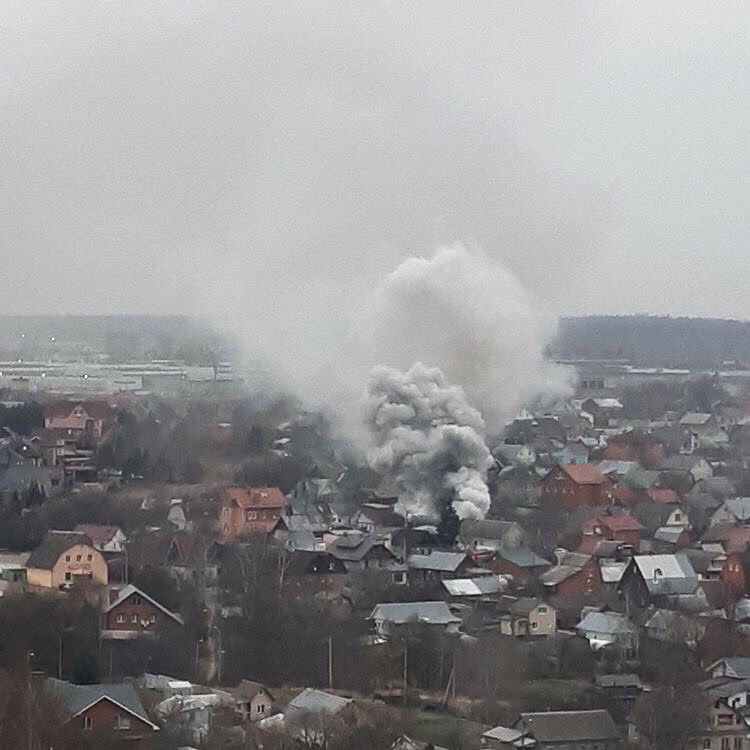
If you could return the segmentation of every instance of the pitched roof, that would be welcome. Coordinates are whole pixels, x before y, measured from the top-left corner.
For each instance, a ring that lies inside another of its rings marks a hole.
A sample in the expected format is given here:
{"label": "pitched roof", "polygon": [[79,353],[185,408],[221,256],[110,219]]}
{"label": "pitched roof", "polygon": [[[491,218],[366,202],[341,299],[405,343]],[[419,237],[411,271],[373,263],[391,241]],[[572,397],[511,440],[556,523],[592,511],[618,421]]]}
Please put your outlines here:
{"label": "pitched roof", "polygon": [[227,496],[240,507],[245,509],[256,508],[284,508],[286,500],[280,489],[276,487],[230,487],[225,490]]}
{"label": "pitched roof", "polygon": [[540,743],[550,742],[576,742],[614,740],[619,739],[619,735],[611,715],[605,710],[590,710],[588,711],[562,711],[531,713],[522,713],[519,723]]}
{"label": "pitched roof", "polygon": [[419,570],[429,570],[441,572],[455,572],[467,558],[466,554],[462,552],[432,551],[426,554],[413,554],[408,557],[407,562],[408,568]]}
{"label": "pitched roof", "polygon": [[454,579],[442,581],[442,585],[450,595],[455,597],[492,595],[501,592],[505,587],[499,577],[491,576],[481,576],[476,578]]}
{"label": "pitched roof", "polygon": [[634,557],[632,562],[641,574],[650,594],[655,595],[691,595],[698,589],[699,579],[686,555],[680,554],[661,554],[659,555],[638,555]]}
{"label": "pitched roof", "polygon": [[395,624],[422,623],[434,625],[444,625],[461,622],[460,618],[453,615],[445,601],[427,601],[425,602],[397,603],[384,603],[376,605],[368,619],[383,620]]}
{"label": "pitched roof", "polygon": [[591,555],[572,552],[566,552],[558,564],[541,574],[539,581],[546,586],[555,586],[570,578],[580,572],[584,568],[591,558]]}
{"label": "pitched roof", "polygon": [[615,635],[619,633],[633,633],[638,632],[636,628],[624,615],[612,612],[588,612],[576,626],[577,630],[602,634]]}
{"label": "pitched roof", "polygon": [[614,532],[621,531],[639,531],[643,528],[636,518],[627,515],[623,515],[619,516],[601,516],[599,519],[603,525]]}
{"label": "pitched roof", "polygon": [[128,584],[119,591],[117,598],[104,609],[104,612],[107,613],[119,606],[132,596],[136,594],[140,596],[168,616],[180,624],[184,624],[181,616],[167,609],[143,591],[132,584]]}
{"label": "pitched roof", "polygon": [[608,481],[595,466],[591,464],[563,464],[558,467],[567,474],[571,480],[580,485],[600,485]]}
{"label": "pitched roof", "polygon": [[109,700],[155,729],[158,728],[149,719],[134,687],[129,683],[78,685],[48,677],[44,683],[44,687],[55,699],[59,704],[68,721],[102,700]]}
{"label": "pitched roof", "polygon": [[106,419],[110,409],[109,404],[105,401],[72,401],[62,400],[47,405],[44,409],[44,414],[45,418],[64,418],[69,417],[77,406],[81,406],[89,417],[93,419]]}
{"label": "pitched roof", "polygon": [[550,567],[551,563],[537,554],[532,550],[526,547],[522,546],[517,548],[502,549],[498,550],[497,557],[501,558],[520,568]]}
{"label": "pitched roof", "polygon": [[319,714],[336,714],[352,703],[352,699],[348,698],[344,698],[334,694],[310,688],[306,688],[290,701],[285,712],[286,717],[300,712]]}
{"label": "pitched roof", "polygon": [[683,426],[700,426],[705,424],[711,420],[712,415],[708,413],[692,412],[686,412],[680,420],[679,424]]}
{"label": "pitched roof", "polygon": [[723,664],[725,673],[730,676],[739,679],[750,679],[750,657],[742,657],[736,656],[734,657],[725,657],[710,665],[706,671],[713,672],[718,665]]}
{"label": "pitched roof", "polygon": [[677,493],[672,489],[664,489],[652,487],[647,490],[647,495],[652,502],[666,504],[677,503],[679,499]]}
{"label": "pitched roof", "polygon": [[27,568],[51,570],[64,552],[76,545],[87,545],[93,547],[90,539],[87,535],[75,532],[49,530],[39,546],[31,554],[27,562]]}
{"label": "pitched roof", "polygon": [[724,501],[724,505],[729,512],[739,521],[743,521],[750,520],[750,497],[736,497]]}
{"label": "pitched roof", "polygon": [[120,529],[114,526],[109,526],[90,524],[79,524],[74,527],[74,531],[87,535],[94,545],[99,544],[105,544],[110,541]]}
{"label": "pitched roof", "polygon": [[262,691],[266,692],[273,701],[273,695],[260,683],[253,681],[243,679],[236,687],[225,689],[237,701],[250,701]]}

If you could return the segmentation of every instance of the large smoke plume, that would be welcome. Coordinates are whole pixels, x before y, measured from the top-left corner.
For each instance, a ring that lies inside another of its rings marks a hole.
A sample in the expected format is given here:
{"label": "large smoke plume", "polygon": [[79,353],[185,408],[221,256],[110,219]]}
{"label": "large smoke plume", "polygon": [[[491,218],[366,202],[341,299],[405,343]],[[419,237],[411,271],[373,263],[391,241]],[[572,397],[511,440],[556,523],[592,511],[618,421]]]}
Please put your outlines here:
{"label": "large smoke plume", "polygon": [[543,359],[543,347],[554,332],[554,323],[509,270],[489,260],[481,251],[458,245],[440,250],[431,258],[409,258],[397,267],[375,292],[373,303],[367,310],[368,324],[362,327],[374,353],[384,362],[401,368],[377,366],[369,374],[364,416],[373,442],[369,457],[372,467],[393,477],[405,494],[407,510],[420,514],[438,515],[445,504],[451,502],[460,518],[484,518],[491,502],[486,480],[490,453],[485,440],[486,425],[496,429],[524,403],[540,396],[556,397],[567,391],[567,372]]}
{"label": "large smoke plume", "polygon": [[374,444],[369,454],[370,463],[376,470],[391,474],[406,493],[407,510],[422,515],[434,516],[439,503],[446,500],[452,502],[459,518],[482,519],[491,505],[486,476],[490,455],[483,438],[484,424],[481,414],[468,404],[461,387],[448,385],[442,372],[437,368],[417,363],[406,372],[386,367],[373,368],[368,383],[366,406],[366,418],[371,426]]}

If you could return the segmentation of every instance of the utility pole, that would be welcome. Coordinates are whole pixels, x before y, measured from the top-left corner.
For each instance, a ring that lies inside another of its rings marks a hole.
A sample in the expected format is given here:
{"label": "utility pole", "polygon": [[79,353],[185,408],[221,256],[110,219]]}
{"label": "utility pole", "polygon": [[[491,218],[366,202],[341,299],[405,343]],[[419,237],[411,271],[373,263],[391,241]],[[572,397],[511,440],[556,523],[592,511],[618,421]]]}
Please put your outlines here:
{"label": "utility pole", "polygon": [[332,636],[329,635],[328,640],[328,683],[329,689],[333,689],[333,651]]}
{"label": "utility pole", "polygon": [[404,643],[404,649],[403,672],[403,703],[405,707],[407,700],[408,671],[408,642],[405,638]]}

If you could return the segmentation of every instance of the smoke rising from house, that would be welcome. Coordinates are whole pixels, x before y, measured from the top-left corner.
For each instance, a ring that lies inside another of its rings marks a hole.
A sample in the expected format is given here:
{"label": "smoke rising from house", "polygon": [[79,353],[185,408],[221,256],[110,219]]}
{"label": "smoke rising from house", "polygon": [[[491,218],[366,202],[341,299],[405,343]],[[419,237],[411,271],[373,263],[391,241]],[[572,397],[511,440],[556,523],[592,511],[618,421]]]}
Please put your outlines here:
{"label": "smoke rising from house", "polygon": [[496,430],[525,403],[540,396],[555,398],[568,392],[567,371],[545,360],[543,351],[556,330],[552,318],[507,268],[491,260],[479,249],[456,245],[439,249],[431,258],[409,257],[384,279],[366,310],[367,351],[386,366],[375,366],[369,374],[364,417],[374,445],[367,455],[373,468],[394,478],[404,491],[409,511],[434,515],[444,501],[452,502],[461,518],[484,518],[491,502],[486,481],[490,453],[485,436],[487,425]]}
{"label": "smoke rising from house", "polygon": [[393,477],[405,494],[406,510],[419,515],[438,516],[442,502],[451,502],[460,518],[477,519],[484,518],[490,506],[490,496],[486,481],[490,454],[483,437],[484,423],[480,413],[469,405],[462,388],[448,385],[439,368],[417,363],[405,372],[381,366],[373,369],[368,381],[365,415],[373,436],[373,445],[368,455],[372,467]]}

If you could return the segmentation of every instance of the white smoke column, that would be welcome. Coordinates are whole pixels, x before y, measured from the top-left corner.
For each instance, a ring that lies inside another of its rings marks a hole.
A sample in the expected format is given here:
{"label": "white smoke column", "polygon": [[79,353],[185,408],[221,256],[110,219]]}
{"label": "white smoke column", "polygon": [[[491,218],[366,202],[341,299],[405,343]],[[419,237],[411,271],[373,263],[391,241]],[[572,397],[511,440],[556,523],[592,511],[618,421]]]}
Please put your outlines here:
{"label": "white smoke column", "polygon": [[376,291],[374,302],[367,311],[363,330],[370,326],[374,351],[380,362],[404,369],[419,361],[439,366],[448,381],[462,386],[470,402],[479,408],[489,428],[495,431],[522,406],[541,396],[558,398],[569,393],[569,371],[545,360],[544,351],[556,333],[556,319],[524,286],[512,271],[477,248],[455,245],[439,249],[432,258],[412,257],[404,260],[384,281]]}
{"label": "white smoke column", "polygon": [[468,404],[462,387],[448,385],[440,369],[417,363],[405,372],[386,367],[376,367],[371,371],[368,383],[365,416],[374,442],[368,457],[373,468],[394,478],[405,494],[406,510],[419,514],[438,516],[444,502],[451,501],[460,519],[483,519],[490,507],[490,496],[486,481],[490,454],[483,437],[485,425],[480,413]]}

